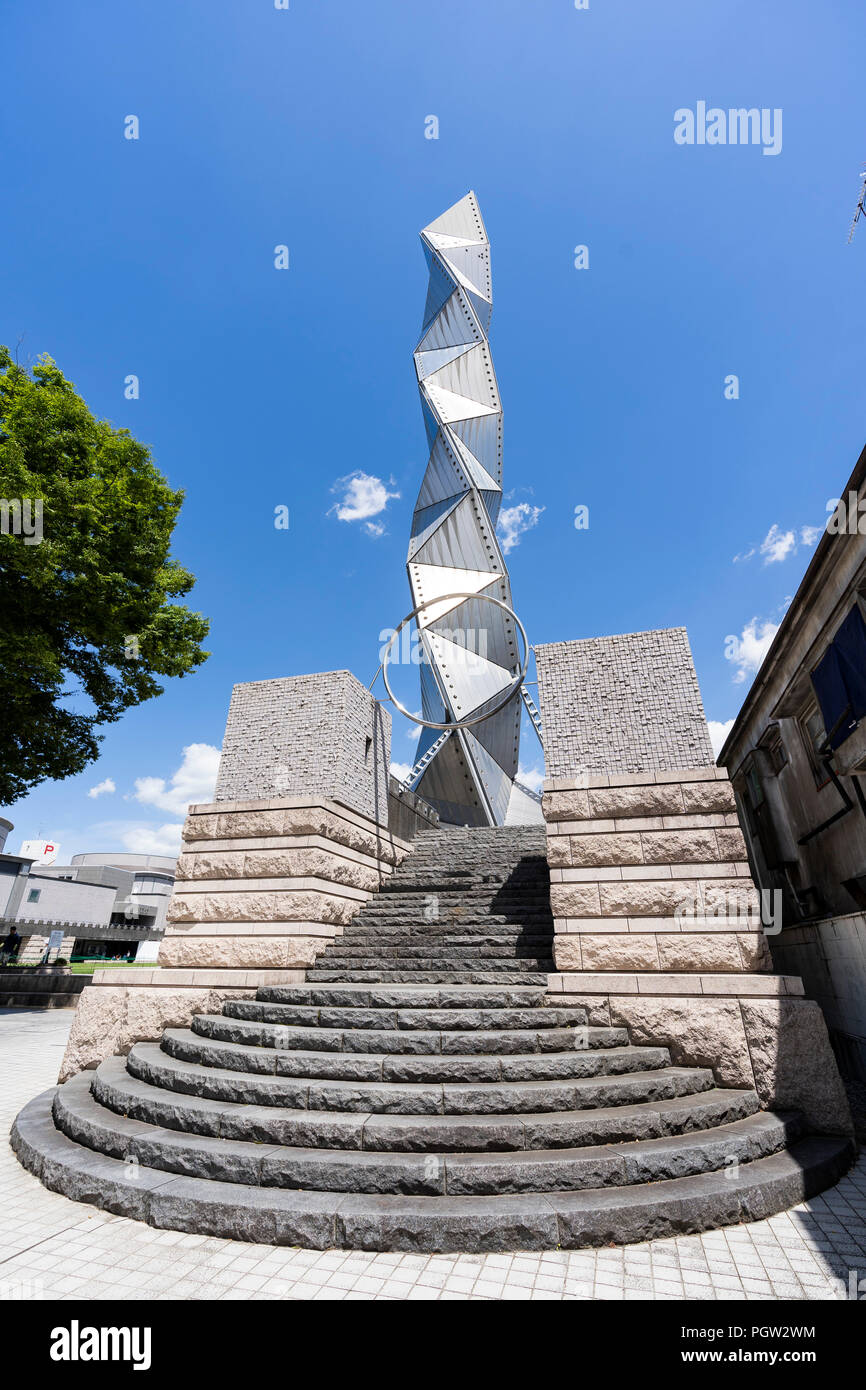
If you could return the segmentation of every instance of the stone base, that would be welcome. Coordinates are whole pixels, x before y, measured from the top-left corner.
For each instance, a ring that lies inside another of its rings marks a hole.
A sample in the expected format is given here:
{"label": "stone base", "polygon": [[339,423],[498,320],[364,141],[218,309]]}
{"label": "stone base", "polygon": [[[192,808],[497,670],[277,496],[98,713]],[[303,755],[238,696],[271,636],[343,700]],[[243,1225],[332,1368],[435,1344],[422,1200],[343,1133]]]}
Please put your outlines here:
{"label": "stone base", "polygon": [[253,997],[259,985],[303,983],[306,969],[387,879],[410,847],[378,824],[333,800],[282,796],[254,802],[223,802],[191,807],[184,828],[184,842],[157,968],[99,971],[82,998],[63,1061],[61,1080],[129,1048],[136,1042],[159,1039],[165,1027],[188,1027],[193,1014],[218,1011],[226,997]]}
{"label": "stone base", "polygon": [[550,976],[550,990],[557,1001],[586,1008],[590,1025],[627,1027],[632,1044],[667,1046],[676,1065],[711,1067],[718,1085],[735,1088],[754,1087],[766,1109],[801,1111],[813,1133],[852,1136],[855,1129],[820,1005],[803,997],[801,980],[788,976],[677,976],[651,975],[623,976],[575,973]]}
{"label": "stone base", "polygon": [[157,1040],[166,1027],[189,1027],[193,1015],[200,1013],[220,1013],[224,999],[253,997],[261,984],[295,984],[304,981],[304,971],[250,971],[113,969],[94,972],[93,985],[81,995],[58,1079],[61,1083],[82,1070],[94,1068],[107,1057],[118,1054],[126,1055],[135,1042]]}

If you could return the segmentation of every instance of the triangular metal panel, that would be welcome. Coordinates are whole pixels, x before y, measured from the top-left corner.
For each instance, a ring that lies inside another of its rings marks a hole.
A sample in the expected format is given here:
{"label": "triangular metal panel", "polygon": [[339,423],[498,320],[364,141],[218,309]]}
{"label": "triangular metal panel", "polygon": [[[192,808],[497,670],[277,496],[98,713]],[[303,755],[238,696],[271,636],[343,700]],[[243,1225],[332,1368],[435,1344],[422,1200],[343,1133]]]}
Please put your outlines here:
{"label": "triangular metal panel", "polygon": [[488,405],[468,397],[443,389],[436,384],[436,376],[427,379],[421,385],[421,393],[426,393],[431,406],[442,423],[451,424],[499,414],[497,407]]}
{"label": "triangular metal panel", "polygon": [[[497,577],[488,571],[473,571],[442,566],[411,563],[409,569],[413,596],[416,600],[415,606],[452,593],[485,591]],[[466,600],[444,600],[440,603],[434,603],[418,617],[419,627],[427,627],[436,623]]]}
{"label": "triangular metal panel", "polygon": [[521,709],[519,695],[513,700],[509,701],[505,708],[472,728],[473,734],[510,778],[516,774],[518,764]]}
{"label": "triangular metal panel", "polygon": [[449,566],[461,569],[498,571],[503,564],[495,538],[479,521],[478,514],[481,508],[473,504],[473,494],[469,493],[445,519],[423,546],[412,557],[418,563]]}
{"label": "triangular metal panel", "polygon": [[502,493],[500,488],[494,491],[486,490],[481,491],[482,500],[486,508],[493,526],[495,528],[498,521],[502,500]]}
{"label": "triangular metal panel", "polygon": [[470,346],[483,341],[481,330],[469,309],[465,297],[456,290],[450,297],[422,337],[416,349],[423,352],[456,346]]}
{"label": "triangular metal panel", "polygon": [[484,417],[455,419],[452,424],[453,430],[469,449],[496,482],[497,486],[501,484],[501,465],[502,431],[501,413],[491,413]]}
{"label": "triangular metal panel", "polygon": [[507,814],[511,790],[511,779],[492,757],[469,729],[464,734],[468,750],[475,761],[485,791],[492,807],[496,824],[503,825]]}
{"label": "triangular metal panel", "polygon": [[413,518],[412,532],[409,548],[409,559],[426,542],[440,524],[443,519],[461,500],[465,494],[461,494],[443,499],[433,505],[417,510]]}
{"label": "triangular metal panel", "polygon": [[508,688],[514,678],[509,671],[446,639],[428,629],[425,635],[444,680],[447,697],[456,718],[463,719]]}
{"label": "triangular metal panel", "polygon": [[427,381],[426,385],[432,396],[432,388],[476,401],[492,410],[502,410],[490,355],[486,345],[479,344],[448,363],[443,364]]}
{"label": "triangular metal panel", "polygon": [[423,417],[428,444],[428,448],[432,451],[440,428],[439,422],[426,397],[422,389],[420,396]]}
{"label": "triangular metal panel", "polygon": [[422,232],[422,238],[427,234],[440,234],[468,240],[489,241],[474,192],[472,190],[424,228]]}
{"label": "triangular metal panel", "polygon": [[487,245],[475,246],[470,245],[447,248],[438,248],[450,267],[461,276],[463,282],[490,304],[492,297],[490,269],[490,253]]}
{"label": "triangular metal panel", "polygon": [[426,329],[453,293],[455,283],[438,257],[425,247],[425,253],[428,262],[430,277],[422,327],[422,331]]}
{"label": "triangular metal panel", "polygon": [[467,288],[466,292],[472,307],[485,335],[488,333],[492,311],[492,304],[488,301],[478,294]]}
{"label": "triangular metal panel", "polygon": [[[479,588],[479,598],[461,600],[446,613],[437,615],[429,625],[440,634],[448,636],[452,631],[460,635],[451,640],[469,644],[480,655],[513,672],[519,669],[520,649],[513,619],[501,608],[484,600],[480,595],[485,594],[510,604],[510,593],[506,582],[501,579],[483,588]],[[463,572],[455,570],[449,572],[456,576]],[[437,612],[438,604],[429,611]],[[454,592],[460,586],[454,584]]]}
{"label": "triangular metal panel", "polygon": [[428,462],[421,489],[415,509],[429,506],[445,497],[455,496],[457,492],[468,490],[474,480],[463,468],[456,450],[451,449],[441,430],[437,434]]}
{"label": "triangular metal panel", "polygon": [[475,485],[482,490],[496,490],[501,491],[497,482],[485,469],[460,437],[451,427],[447,425],[448,442],[456,455],[464,466]]}
{"label": "triangular metal panel", "polygon": [[414,354],[417,374],[419,380],[425,379],[462,354],[471,350],[472,344],[462,344],[454,346],[423,351],[418,351]]}

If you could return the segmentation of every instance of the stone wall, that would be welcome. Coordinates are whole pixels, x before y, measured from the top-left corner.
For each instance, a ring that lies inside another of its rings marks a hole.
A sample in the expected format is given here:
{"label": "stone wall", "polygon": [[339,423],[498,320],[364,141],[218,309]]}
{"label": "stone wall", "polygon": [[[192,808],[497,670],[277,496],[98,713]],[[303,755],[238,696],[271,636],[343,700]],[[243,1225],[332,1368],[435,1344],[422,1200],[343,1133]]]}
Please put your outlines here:
{"label": "stone wall", "polygon": [[233,689],[215,793],[216,802],[234,802],[278,796],[327,796],[383,825],[387,825],[391,727],[390,715],[348,670],[237,684]]}
{"label": "stone wall", "polygon": [[586,1006],[593,1024],[629,1027],[632,1043],[668,1046],[676,1064],[710,1066],[720,1087],[755,1087],[765,1107],[801,1109],[814,1131],[829,1133],[851,1133],[850,1114],[819,1006],[804,999],[801,979],[774,973],[731,791],[724,770],[701,766],[690,770],[549,780],[545,783],[544,812],[547,823],[557,973],[548,982],[553,996]]}
{"label": "stone wall", "polygon": [[125,1053],[135,1041],[159,1038],[164,1028],[187,1026],[194,1013],[219,1011],[225,998],[253,997],[259,985],[303,983],[306,968],[388,877],[410,846],[374,822],[331,800],[306,797],[279,797],[249,802],[220,802],[190,807],[158,968],[95,971],[94,986],[82,998],[65,1055],[61,1080],[116,1053]]}
{"label": "stone wall", "polygon": [[570,777],[583,773],[599,775],[696,767],[715,763],[686,630],[673,628],[535,646],[547,776],[555,778]]}

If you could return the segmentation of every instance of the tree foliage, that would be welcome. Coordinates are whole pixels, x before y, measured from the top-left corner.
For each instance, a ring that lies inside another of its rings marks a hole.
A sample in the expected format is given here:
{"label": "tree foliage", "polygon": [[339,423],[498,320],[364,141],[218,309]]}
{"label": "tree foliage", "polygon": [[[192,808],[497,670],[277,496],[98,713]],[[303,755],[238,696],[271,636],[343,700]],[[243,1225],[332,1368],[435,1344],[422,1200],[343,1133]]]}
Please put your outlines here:
{"label": "tree foliage", "polygon": [[[170,557],[170,540],[184,499],[154,466],[148,449],[129,433],[95,417],[50,357],[41,357],[30,372],[16,364],[7,348],[0,346],[0,805],[13,802],[41,780],[78,774],[98,756],[99,726],[117,720],[124,711],[163,692],[157,677],[186,676],[208,657],[199,645],[208,631],[208,621],[178,602],[194,585],[194,576]],[[41,540],[36,538],[39,499],[42,503]]]}

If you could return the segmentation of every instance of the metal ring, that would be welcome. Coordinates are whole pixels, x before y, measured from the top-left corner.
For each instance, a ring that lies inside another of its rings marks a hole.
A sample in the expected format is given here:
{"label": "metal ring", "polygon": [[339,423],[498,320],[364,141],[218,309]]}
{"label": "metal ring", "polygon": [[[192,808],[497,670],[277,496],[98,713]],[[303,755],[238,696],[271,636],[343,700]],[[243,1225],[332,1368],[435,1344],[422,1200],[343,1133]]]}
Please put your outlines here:
{"label": "metal ring", "polygon": [[[524,626],[512,608],[502,600],[482,593],[460,592],[429,599],[419,605],[403,619],[390,638],[383,654],[382,665],[382,676],[389,698],[399,712],[415,723],[429,728],[458,730],[480,724],[502,710],[517,692],[522,684],[528,667],[529,649],[528,639]],[[506,696],[491,710],[477,718],[443,723],[425,720],[413,714],[402,705],[394,695],[389,684],[387,671],[389,655],[394,642],[405,625],[433,604],[447,602],[453,599],[461,600],[472,599],[481,599],[492,603],[509,614],[514,620],[523,639],[524,653],[522,666]]]}

